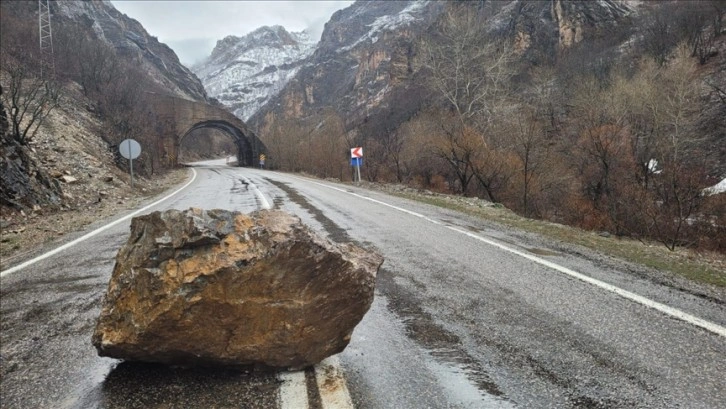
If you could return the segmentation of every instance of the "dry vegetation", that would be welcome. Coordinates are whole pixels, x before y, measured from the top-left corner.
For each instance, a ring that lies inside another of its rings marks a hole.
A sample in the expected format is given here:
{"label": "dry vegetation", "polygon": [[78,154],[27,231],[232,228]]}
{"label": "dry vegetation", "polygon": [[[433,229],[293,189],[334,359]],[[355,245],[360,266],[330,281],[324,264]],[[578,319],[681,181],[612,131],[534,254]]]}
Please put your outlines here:
{"label": "dry vegetation", "polygon": [[[3,265],[11,264],[16,257],[39,251],[43,244],[77,231],[98,220],[113,217],[135,207],[145,199],[179,183],[185,176],[185,171],[168,172],[166,159],[148,129],[159,125],[146,109],[144,91],[153,90],[152,82],[136,68],[136,62],[124,60],[107,44],[95,39],[91,28],[56,19],[53,23],[65,27],[54,35],[54,67],[39,54],[37,20],[26,18],[38,5],[31,2],[2,2],[0,17],[0,78],[3,113],[0,146],[4,174],[0,207],[0,255]],[[130,187],[126,161],[121,158],[116,147],[120,141],[129,137],[137,138],[145,147],[141,157],[134,162],[135,188]]]}
{"label": "dry vegetation", "polygon": [[484,220],[491,221],[505,227],[512,227],[518,230],[537,234],[553,244],[560,243],[579,246],[611,257],[652,268],[667,276],[683,277],[694,282],[726,288],[726,257],[721,253],[709,251],[700,251],[688,248],[678,248],[674,251],[670,251],[660,243],[613,236],[604,232],[588,231],[560,224],[523,217],[502,206],[484,200],[406,188],[402,188],[398,185],[366,183],[365,187],[384,191],[388,193],[440,207],[459,211]]}
{"label": "dry vegetation", "polygon": [[61,16],[57,16],[55,24],[64,27],[54,35],[54,69],[50,68],[49,62],[39,54],[37,22],[27,18],[27,12],[24,8],[33,7],[32,3],[4,2],[2,8],[1,44],[3,101],[7,109],[11,127],[11,135],[20,145],[27,145],[33,138],[38,127],[50,111],[58,106],[60,95],[79,86],[82,95],[70,102],[86,106],[102,124],[97,129],[97,136],[109,146],[117,146],[122,140],[133,137],[146,147],[137,161],[137,170],[140,174],[151,175],[170,167],[174,160],[167,156],[164,148],[156,138],[165,125],[149,108],[150,93],[162,91],[140,68],[140,62],[122,56],[108,44],[97,39],[91,28],[68,21],[63,21]]}
{"label": "dry vegetation", "polygon": [[[524,53],[512,43],[512,36],[489,32],[473,3],[451,4],[436,27],[417,46],[418,71],[409,85],[392,90],[387,108],[372,112],[362,123],[350,124],[332,106],[304,119],[279,119],[263,138],[271,164],[281,169],[350,181],[352,172],[346,157],[351,147],[364,146],[363,176],[372,182],[394,182],[428,190],[479,198],[502,205],[473,211],[500,222],[598,248],[623,258],[723,286],[723,255],[726,250],[726,194],[704,195],[702,190],[723,176],[724,126],[726,95],[722,81],[713,81],[714,61],[723,60],[726,50],[722,23],[726,10],[721,2],[701,2],[687,8],[656,8],[640,22],[639,31],[612,33],[550,55],[535,43]],[[40,243],[133,205],[138,194],[151,193],[177,180],[178,176],[145,185],[146,192],[131,192],[124,179],[123,164],[108,150],[125,138],[159,134],[164,125],[146,109],[145,92],[155,88],[133,62],[122,59],[105,44],[94,40],[89,28],[71,26],[56,37],[56,77],[38,77],[43,60],[32,53],[38,42],[36,26],[3,7],[1,34],[3,101],[11,110],[8,120],[14,142],[34,150],[53,178],[72,175],[77,181],[61,186],[65,195],[57,208],[3,214],[2,256],[17,252],[19,243]],[[173,162],[156,140],[140,140],[147,147],[134,168],[143,175],[157,174]],[[233,149],[217,134],[193,139],[210,153]],[[564,224],[614,235],[617,239],[560,227]],[[449,206],[459,206],[428,195],[424,200]],[[660,242],[669,253],[653,249],[652,242]],[[626,38],[637,38],[625,50],[621,46]],[[65,162],[76,151],[80,162]]]}
{"label": "dry vegetation", "polygon": [[98,131],[104,124],[85,107],[72,103],[80,99],[80,90],[66,89],[61,96],[59,106],[51,112],[28,145],[39,164],[60,186],[62,193],[60,204],[44,206],[36,205],[26,209],[3,207],[0,216],[0,258],[3,268],[17,259],[40,250],[44,244],[65,240],[68,234],[73,234],[100,220],[116,217],[139,206],[150,198],[182,182],[187,176],[187,169],[180,169],[150,178],[136,176],[133,189],[130,185],[130,177],[126,168],[116,166],[114,153],[98,136]]}
{"label": "dry vegetation", "polygon": [[723,60],[717,51],[726,41],[722,24],[726,10],[721,2],[701,2],[684,7],[668,6],[652,8],[651,13],[615,32],[607,32],[545,58],[515,46],[512,36],[491,33],[478,8],[469,3],[451,3],[435,29],[417,45],[420,69],[412,85],[393,91],[388,109],[373,113],[361,124],[349,124],[333,109],[300,120],[282,119],[263,137],[276,167],[349,181],[351,169],[344,156],[352,146],[363,146],[366,153],[362,176],[373,182],[396,182],[430,190],[483,198],[503,205],[521,215],[648,242],[657,241],[673,252],[680,247],[726,253],[726,194],[706,195],[702,190],[723,178],[725,98],[719,85],[712,81],[721,71],[714,61]]}

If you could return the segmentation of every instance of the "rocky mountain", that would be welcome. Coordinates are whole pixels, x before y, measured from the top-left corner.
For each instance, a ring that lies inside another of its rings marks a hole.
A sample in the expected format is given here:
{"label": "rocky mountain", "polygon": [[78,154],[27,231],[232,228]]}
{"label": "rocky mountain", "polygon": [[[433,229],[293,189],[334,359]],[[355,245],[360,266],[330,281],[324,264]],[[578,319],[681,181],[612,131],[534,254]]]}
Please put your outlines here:
{"label": "rocky mountain", "polygon": [[[196,76],[190,70],[180,63],[174,51],[165,44],[159,42],[157,38],[150,35],[139,22],[116,10],[110,1],[104,0],[82,1],[57,1],[51,2],[51,12],[53,16],[56,31],[67,24],[64,19],[92,28],[98,39],[102,40],[113,46],[118,54],[126,59],[134,58],[141,63],[141,67],[156,82],[171,93],[192,100],[206,100],[207,96],[204,87]],[[37,12],[37,5],[32,2],[26,2],[32,6]]]}
{"label": "rocky mountain", "polygon": [[[50,1],[53,28],[54,61],[57,81],[48,81],[39,74],[38,66],[45,63],[38,56],[38,3],[27,1],[4,1],[0,3],[2,74],[0,114],[0,167],[1,171],[0,207],[25,212],[38,208],[50,210],[68,209],[95,195],[91,200],[99,201],[98,192],[91,192],[88,186],[104,173],[119,171],[113,164],[114,156],[108,146],[123,138],[120,129],[131,129],[129,124],[147,129],[158,125],[141,117],[142,109],[134,110],[140,104],[140,94],[151,88],[191,100],[206,101],[207,97],[203,86],[196,76],[180,63],[173,50],[148,34],[141,24],[116,10],[109,1]],[[80,151],[87,151],[82,160],[78,159]],[[23,109],[10,109],[18,103]],[[103,169],[109,165],[115,169]]]}
{"label": "rocky mountain", "polygon": [[424,1],[359,1],[345,9],[337,11],[326,24],[319,44],[316,50],[282,91],[249,120],[263,132],[270,124],[275,112],[280,117],[302,117],[322,107],[333,107],[349,122],[366,117],[367,111],[382,104],[391,90],[408,82],[416,71],[414,45],[417,39],[434,21],[443,8],[444,2]]}
{"label": "rocky mountain", "polygon": [[[647,196],[663,215],[678,208],[676,185],[663,182],[667,167],[685,188],[698,192],[724,178],[726,151],[724,127],[726,77],[723,70],[726,42],[726,8],[723,1],[530,1],[526,0],[424,1],[359,1],[335,13],[325,27],[317,49],[280,93],[247,121],[268,146],[270,166],[348,180],[352,177],[347,154],[352,147],[362,146],[366,153],[362,176],[372,181],[397,181],[431,189],[485,197],[524,214],[597,229],[654,237],[649,222],[636,211],[607,206],[629,201],[621,198],[635,192]],[[639,184],[626,177],[616,183],[611,180],[613,163],[594,165],[591,154],[601,148],[603,137],[612,151],[607,158],[621,158],[621,175],[641,175]],[[598,222],[579,216],[599,210]],[[545,171],[531,171],[532,159]],[[676,121],[665,120],[664,110],[669,110]],[[664,169],[652,170],[651,161],[656,160]],[[572,205],[572,211],[562,211],[562,201]],[[538,184],[534,202],[530,181]],[[709,233],[688,233],[695,237],[709,237]],[[655,239],[678,241],[664,234]],[[686,168],[696,176],[686,181]],[[663,216],[665,226],[676,219]],[[531,147],[541,150],[534,159]]]}
{"label": "rocky mountain", "polygon": [[218,41],[210,56],[191,68],[199,77],[208,93],[230,109],[239,117],[245,120],[276,95],[299,70],[302,62],[314,51],[315,45],[306,32],[291,33],[279,26],[264,26],[242,37],[228,36]]}
{"label": "rocky mountain", "polygon": [[[318,48],[275,100],[263,107],[249,120],[262,132],[272,124],[274,118],[301,118],[324,107],[333,107],[343,117],[349,128],[361,123],[374,109],[387,107],[392,99],[410,85],[422,66],[418,60],[420,40],[430,31],[444,9],[445,2],[422,0],[404,1],[358,1],[346,9],[336,12],[326,25]],[[516,46],[533,54],[543,54],[551,58],[561,49],[569,47],[621,23],[636,9],[641,2],[608,0],[588,1],[564,1],[556,0],[539,2],[513,0],[509,1],[479,1],[478,7],[491,32],[495,35],[517,37]]]}

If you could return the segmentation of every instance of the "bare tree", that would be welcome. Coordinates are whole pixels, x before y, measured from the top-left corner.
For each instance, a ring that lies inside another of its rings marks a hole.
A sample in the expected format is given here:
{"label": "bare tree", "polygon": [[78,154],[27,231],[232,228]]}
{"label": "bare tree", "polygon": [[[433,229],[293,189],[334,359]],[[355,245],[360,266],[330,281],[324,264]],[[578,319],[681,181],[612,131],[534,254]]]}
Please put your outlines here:
{"label": "bare tree", "polygon": [[469,191],[469,185],[475,175],[474,163],[477,162],[477,157],[482,151],[482,139],[471,127],[467,127],[452,115],[447,113],[441,113],[437,114],[438,126],[434,131],[433,143],[431,147],[432,153],[446,162],[450,167],[453,172],[458,183],[458,191],[462,194],[466,195]]}
{"label": "bare tree", "polygon": [[694,4],[690,7],[685,8],[676,19],[681,36],[680,41],[686,41],[691,50],[691,56],[698,58],[700,64],[705,64],[710,57],[716,53],[714,46],[716,38],[720,33],[721,20],[724,12],[722,2],[703,1]]}
{"label": "bare tree", "polygon": [[2,94],[3,103],[9,109],[8,118],[11,128],[11,135],[20,144],[27,144],[35,135],[40,127],[51,112],[58,104],[60,92],[59,87],[56,83],[39,77],[26,65],[20,62],[4,58],[4,64],[1,75],[6,88]]}
{"label": "bare tree", "polygon": [[318,115],[313,116],[315,124],[311,129],[310,133],[307,157],[309,158],[307,162],[308,168],[311,173],[324,177],[336,177],[341,178],[346,160],[345,154],[344,137],[344,127],[343,122],[339,115],[332,109],[328,108]]}
{"label": "bare tree", "polygon": [[487,36],[480,14],[473,7],[450,8],[444,18],[437,36],[423,45],[424,65],[429,74],[429,86],[450,106],[462,123],[468,123],[482,121],[486,124],[491,120],[500,104],[500,98],[506,93],[508,83],[513,74],[512,65],[514,54],[511,45],[494,41]]}
{"label": "bare tree", "polygon": [[696,74],[696,67],[690,56],[689,46],[683,44],[678,48],[674,60],[661,72],[653,86],[657,91],[652,102],[652,113],[658,137],[656,148],[657,157],[662,167],[662,172],[653,181],[654,190],[658,200],[661,204],[651,217],[658,238],[671,250],[681,243],[683,229],[687,227],[689,219],[699,210],[702,200],[702,191],[705,186],[706,174],[702,164],[708,151],[696,131],[697,119],[696,112],[700,111],[700,82]]}
{"label": "bare tree", "polygon": [[423,45],[424,61],[428,85],[453,115],[443,115],[439,142],[436,149],[436,154],[447,162],[456,176],[462,194],[468,194],[470,181],[476,178],[487,192],[490,199],[495,200],[494,188],[499,177],[498,161],[485,159],[497,150],[495,141],[487,138],[501,108],[507,107],[504,101],[507,96],[509,81],[513,75],[512,64],[514,57],[513,47],[487,37],[482,15],[476,7],[458,5],[449,7],[440,25],[437,35]]}
{"label": "bare tree", "polygon": [[643,46],[646,52],[657,61],[659,65],[663,65],[667,60],[669,54],[678,41],[673,25],[674,24],[671,11],[668,7],[660,7],[653,10],[647,17],[643,27],[643,36],[642,40]]}
{"label": "bare tree", "polygon": [[427,142],[425,135],[430,134],[429,127],[431,124],[424,119],[424,115],[418,115],[404,123],[401,127],[397,129],[388,142],[388,148],[390,159],[394,166],[397,181],[401,183],[409,181],[414,175],[415,171],[415,163],[419,160],[426,160],[426,149],[421,149],[420,145],[425,145]]}
{"label": "bare tree", "polygon": [[511,149],[519,160],[519,165],[518,169],[522,179],[522,210],[526,216],[532,215],[530,197],[533,181],[538,175],[541,169],[545,164],[547,160],[549,149],[549,144],[546,140],[544,130],[540,122],[539,113],[535,110],[526,107],[521,109],[520,113],[512,120],[511,127],[512,142]]}
{"label": "bare tree", "polygon": [[690,49],[690,56],[698,58],[700,64],[705,64],[710,57],[716,53],[715,40],[721,33],[723,16],[726,10],[721,0],[709,1],[690,2],[686,8],[683,4],[665,4],[654,9],[646,19],[643,29],[642,43],[647,54],[655,58],[659,65],[664,65],[669,59],[674,48],[680,43],[685,41]]}
{"label": "bare tree", "polygon": [[500,193],[507,185],[512,175],[512,168],[508,156],[505,151],[498,149],[493,145],[483,145],[477,153],[476,159],[472,163],[473,173],[479,185],[486,195],[486,198],[491,201],[497,203],[501,201]]}
{"label": "bare tree", "polygon": [[623,234],[629,231],[628,227],[622,220],[621,215],[627,215],[627,209],[636,210],[625,196],[632,181],[635,170],[630,132],[627,121],[629,109],[628,100],[618,90],[623,88],[617,84],[620,79],[616,76],[607,81],[613,85],[606,87],[594,78],[583,81],[578,90],[573,109],[578,138],[571,151],[582,186],[584,195],[593,206],[595,211],[603,214],[606,224],[598,227],[615,229],[615,234]]}
{"label": "bare tree", "polygon": [[[284,170],[297,172],[303,170],[302,165],[303,161],[300,154],[301,148],[305,146],[308,132],[301,120],[292,118],[275,118],[272,124],[261,133],[265,145],[268,149],[268,158],[271,167],[275,167]],[[309,152],[308,147],[302,151]]]}

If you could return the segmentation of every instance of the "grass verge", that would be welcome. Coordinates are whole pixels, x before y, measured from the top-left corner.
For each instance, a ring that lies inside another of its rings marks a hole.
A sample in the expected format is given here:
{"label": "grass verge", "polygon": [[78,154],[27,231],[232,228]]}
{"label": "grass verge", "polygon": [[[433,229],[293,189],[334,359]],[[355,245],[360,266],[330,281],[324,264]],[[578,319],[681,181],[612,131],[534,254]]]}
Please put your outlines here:
{"label": "grass verge", "polygon": [[646,243],[631,239],[611,236],[605,237],[597,233],[550,222],[525,218],[503,207],[497,206],[477,206],[454,200],[447,196],[434,196],[402,192],[388,192],[397,196],[457,211],[477,217],[567,243],[576,244],[626,261],[644,265],[662,271],[673,273],[696,282],[726,288],[726,256],[715,253],[696,252],[688,249],[669,250],[659,243]]}

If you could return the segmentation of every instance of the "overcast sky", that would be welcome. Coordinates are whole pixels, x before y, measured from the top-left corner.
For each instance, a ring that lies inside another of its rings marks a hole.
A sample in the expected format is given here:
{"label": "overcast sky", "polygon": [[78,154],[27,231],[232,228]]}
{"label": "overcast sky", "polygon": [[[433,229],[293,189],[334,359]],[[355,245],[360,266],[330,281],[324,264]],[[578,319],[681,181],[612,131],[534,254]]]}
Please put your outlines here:
{"label": "overcast sky", "polygon": [[120,11],[139,21],[149,33],[168,45],[174,50],[184,64],[188,66],[207,57],[218,40],[230,35],[242,36],[264,25],[282,25],[289,31],[297,31],[308,30],[315,40],[319,39],[324,25],[336,10],[344,8],[353,3],[353,0],[297,1],[190,1],[112,0],[112,4]]}

